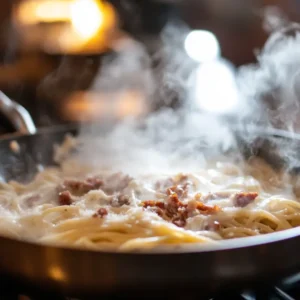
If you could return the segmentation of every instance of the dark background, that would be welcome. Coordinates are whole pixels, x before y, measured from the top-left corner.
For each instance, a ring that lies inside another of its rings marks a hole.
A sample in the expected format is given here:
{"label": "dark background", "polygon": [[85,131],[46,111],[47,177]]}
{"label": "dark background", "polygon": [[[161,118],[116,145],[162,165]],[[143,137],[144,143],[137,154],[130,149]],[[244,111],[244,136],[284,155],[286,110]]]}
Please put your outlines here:
{"label": "dark background", "polygon": [[[213,32],[217,37],[220,43],[223,57],[229,60],[236,66],[250,63],[255,61],[255,50],[261,48],[269,35],[264,30],[260,13],[262,7],[276,5],[293,21],[300,21],[300,1],[292,0],[196,0],[184,1],[185,5],[179,7],[169,3],[158,3],[154,1],[124,0],[110,0],[118,12],[122,29],[140,41],[145,42],[150,39],[155,40],[159,35],[160,31],[166,22],[175,18],[183,18],[193,28],[206,29]],[[19,37],[11,22],[11,14],[12,8],[16,1],[2,0],[0,6],[0,89],[27,108],[30,112],[39,126],[46,126],[54,124],[67,122],[66,113],[61,113],[64,99],[71,93],[77,90],[84,90],[88,89],[101,65],[102,58],[111,53],[96,53],[92,55],[49,55],[39,50],[30,50],[22,48]],[[41,87],[50,73],[57,75],[46,92]],[[62,58],[67,71],[58,74],[57,70],[61,66]],[[127,10],[129,1],[131,9]]]}

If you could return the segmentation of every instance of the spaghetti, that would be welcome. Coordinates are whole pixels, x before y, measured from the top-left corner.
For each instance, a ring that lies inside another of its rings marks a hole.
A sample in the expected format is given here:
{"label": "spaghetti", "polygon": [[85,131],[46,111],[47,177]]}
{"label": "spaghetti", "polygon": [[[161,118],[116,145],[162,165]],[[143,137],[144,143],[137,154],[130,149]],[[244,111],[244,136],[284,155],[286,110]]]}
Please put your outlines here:
{"label": "spaghetti", "polygon": [[98,250],[129,251],[155,248],[161,246],[173,246],[191,244],[218,243],[225,239],[254,236],[288,229],[300,225],[300,204],[294,195],[292,185],[262,161],[255,160],[245,167],[219,162],[197,172],[181,174],[150,174],[131,177],[127,174],[104,171],[99,173],[91,172],[84,168],[67,163],[58,168],[48,168],[42,171],[28,184],[22,184],[17,182],[1,183],[0,190],[0,233],[6,236],[45,244],[60,245]]}

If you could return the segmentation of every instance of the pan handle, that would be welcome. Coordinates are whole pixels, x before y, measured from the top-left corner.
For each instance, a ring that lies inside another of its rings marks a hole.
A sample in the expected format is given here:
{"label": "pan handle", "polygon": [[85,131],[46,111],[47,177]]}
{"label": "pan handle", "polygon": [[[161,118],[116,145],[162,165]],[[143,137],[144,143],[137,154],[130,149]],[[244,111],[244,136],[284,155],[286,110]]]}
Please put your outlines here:
{"label": "pan handle", "polygon": [[36,128],[34,123],[29,113],[25,108],[9,98],[1,91],[0,92],[0,111],[11,123],[17,132],[24,134],[32,134],[36,133]]}

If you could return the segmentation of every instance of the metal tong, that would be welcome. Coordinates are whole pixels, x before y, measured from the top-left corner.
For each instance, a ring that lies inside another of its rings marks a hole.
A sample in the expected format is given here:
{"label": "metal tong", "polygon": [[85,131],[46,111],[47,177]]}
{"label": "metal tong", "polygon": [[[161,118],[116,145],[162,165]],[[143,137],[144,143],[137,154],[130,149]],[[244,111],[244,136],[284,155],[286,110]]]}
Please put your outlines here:
{"label": "metal tong", "polygon": [[10,122],[16,131],[22,134],[32,134],[36,133],[37,130],[32,118],[29,113],[24,107],[12,100],[8,97],[1,91],[0,92],[0,111]]}

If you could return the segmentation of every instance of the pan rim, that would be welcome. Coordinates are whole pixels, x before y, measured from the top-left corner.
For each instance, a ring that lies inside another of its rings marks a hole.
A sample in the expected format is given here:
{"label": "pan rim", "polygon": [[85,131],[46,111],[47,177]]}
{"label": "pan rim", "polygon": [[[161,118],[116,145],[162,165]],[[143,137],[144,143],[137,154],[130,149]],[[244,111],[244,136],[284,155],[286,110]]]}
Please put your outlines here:
{"label": "pan rim", "polygon": [[183,245],[180,249],[168,247],[161,247],[158,249],[149,249],[140,251],[107,251],[95,249],[88,249],[77,247],[62,245],[57,245],[42,243],[35,241],[23,240],[5,236],[0,234],[0,240],[29,246],[37,248],[45,248],[53,250],[62,250],[68,252],[72,252],[101,255],[136,256],[136,255],[143,256],[187,255],[193,255],[210,252],[216,253],[224,251],[235,251],[239,249],[247,248],[268,247],[272,247],[273,244],[279,243],[283,243],[286,241],[292,240],[300,236],[300,225],[298,227],[271,233],[261,235],[224,240],[214,243],[210,243]]}
{"label": "pan rim", "polygon": [[[66,134],[70,131],[78,130],[80,133],[80,129],[89,128],[89,126],[99,126],[104,125],[100,122],[92,122],[83,125],[79,123],[73,122],[72,123],[62,124],[55,125],[50,127],[39,127],[35,134],[26,134],[18,132],[5,134],[0,136],[0,142],[17,138],[34,136],[43,134],[65,132]],[[234,133],[235,132],[244,131],[248,132],[255,133],[262,135],[267,135],[279,138],[283,138],[296,140],[300,141],[300,134],[293,132],[289,132],[285,130],[273,128],[266,127],[258,125],[249,124],[243,125],[233,123],[233,124],[228,125]],[[115,126],[115,123],[110,124]]]}

